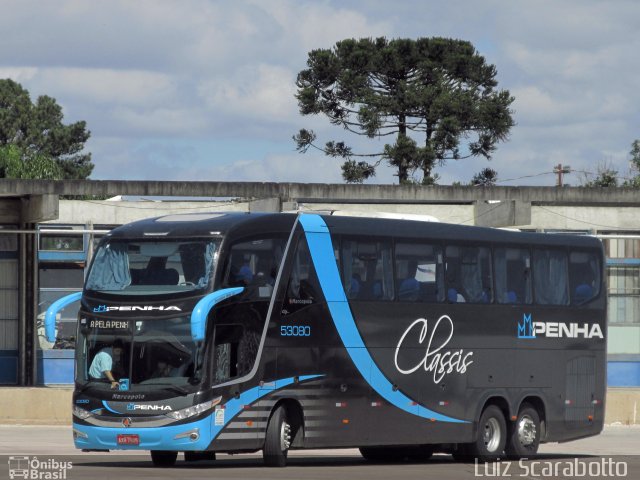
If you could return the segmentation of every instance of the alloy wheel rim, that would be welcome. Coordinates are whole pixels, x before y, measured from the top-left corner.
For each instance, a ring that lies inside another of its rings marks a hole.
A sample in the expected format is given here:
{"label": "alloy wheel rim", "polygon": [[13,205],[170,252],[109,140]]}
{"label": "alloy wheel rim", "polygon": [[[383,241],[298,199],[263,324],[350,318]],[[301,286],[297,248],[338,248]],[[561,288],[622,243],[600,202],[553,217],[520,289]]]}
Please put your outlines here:
{"label": "alloy wheel rim", "polygon": [[289,449],[291,444],[291,427],[287,422],[283,421],[281,425],[280,434],[280,446],[282,451],[285,451]]}
{"label": "alloy wheel rim", "polygon": [[494,418],[490,418],[485,424],[483,438],[486,450],[491,453],[495,452],[500,444],[501,438],[501,429],[498,420]]}
{"label": "alloy wheel rim", "polygon": [[517,429],[518,433],[518,439],[521,444],[526,447],[530,446],[535,443],[536,433],[537,435],[536,427],[535,423],[531,417],[527,415],[523,415],[520,419],[518,423]]}

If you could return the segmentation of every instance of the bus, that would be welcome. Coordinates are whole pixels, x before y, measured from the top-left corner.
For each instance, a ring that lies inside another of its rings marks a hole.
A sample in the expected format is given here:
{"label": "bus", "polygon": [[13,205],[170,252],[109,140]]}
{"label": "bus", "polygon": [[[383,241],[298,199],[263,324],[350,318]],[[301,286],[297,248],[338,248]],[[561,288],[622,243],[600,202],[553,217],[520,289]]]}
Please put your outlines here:
{"label": "bus", "polygon": [[98,244],[82,291],[61,299],[48,309],[44,325],[50,339],[55,336],[55,313],[79,299],[73,404],[73,437],[76,448],[88,451],[149,450],[155,466],[173,465],[182,451],[185,461],[215,458],[216,453],[262,452],[266,466],[285,466],[289,449],[358,448],[366,460],[428,459],[434,452],[450,453],[458,460],[532,457],[543,442],[562,442],[598,434],[604,424],[607,325],[602,243],[594,237],[518,232],[442,223],[313,214],[216,213],[171,215],[131,223],[112,230]]}

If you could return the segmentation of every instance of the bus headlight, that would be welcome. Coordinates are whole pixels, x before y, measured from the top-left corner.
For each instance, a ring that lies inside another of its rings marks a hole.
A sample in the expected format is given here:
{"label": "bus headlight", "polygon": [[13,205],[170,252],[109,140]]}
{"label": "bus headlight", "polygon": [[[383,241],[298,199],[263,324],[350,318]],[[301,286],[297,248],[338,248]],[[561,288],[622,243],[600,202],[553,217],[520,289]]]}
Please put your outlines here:
{"label": "bus headlight", "polygon": [[179,410],[170,412],[165,414],[167,416],[179,420],[185,419],[202,413],[212,408],[220,403],[222,398],[221,396],[212,400]]}
{"label": "bus headlight", "polygon": [[85,419],[94,415],[89,411],[87,410],[74,405],[72,411],[73,415],[81,419]]}

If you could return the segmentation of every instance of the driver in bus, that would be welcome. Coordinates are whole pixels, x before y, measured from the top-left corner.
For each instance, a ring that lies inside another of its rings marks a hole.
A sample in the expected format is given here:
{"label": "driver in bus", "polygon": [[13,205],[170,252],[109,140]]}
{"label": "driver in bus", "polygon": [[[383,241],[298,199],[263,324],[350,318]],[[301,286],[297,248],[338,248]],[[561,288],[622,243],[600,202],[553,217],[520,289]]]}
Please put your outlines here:
{"label": "driver in bus", "polygon": [[89,375],[92,380],[103,381],[109,381],[113,390],[119,388],[119,383],[115,378],[112,372],[113,368],[113,356],[120,356],[123,350],[123,344],[120,339],[116,339],[111,347],[107,347],[100,350],[94,357],[89,370]]}

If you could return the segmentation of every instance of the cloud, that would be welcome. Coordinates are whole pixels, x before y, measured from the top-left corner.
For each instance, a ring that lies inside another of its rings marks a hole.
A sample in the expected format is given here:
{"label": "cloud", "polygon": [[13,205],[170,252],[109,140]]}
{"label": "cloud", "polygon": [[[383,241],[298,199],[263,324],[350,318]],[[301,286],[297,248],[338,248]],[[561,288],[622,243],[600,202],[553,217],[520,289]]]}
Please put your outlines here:
{"label": "cloud", "polygon": [[286,68],[263,64],[244,66],[229,75],[209,79],[198,86],[198,93],[205,101],[211,110],[221,114],[238,116],[247,119],[255,119],[267,122],[290,121],[297,113],[296,101],[294,97],[295,89],[295,74]]}
{"label": "cloud", "polygon": [[[280,181],[340,181],[340,160],[293,152],[291,137],[299,127],[314,128],[320,141],[344,140],[361,150],[378,150],[377,142],[362,142],[318,116],[300,117],[294,95],[296,73],[305,67],[309,50],[330,47],[343,38],[444,36],[469,40],[497,67],[499,84],[513,93],[516,122],[509,142],[499,145],[492,161],[451,162],[438,170],[445,182],[468,179],[486,165],[496,169],[502,179],[549,171],[558,161],[588,167],[608,157],[625,169],[629,144],[638,136],[640,94],[633,80],[640,75],[640,38],[637,34],[640,3],[633,1],[607,2],[584,0],[525,2],[478,1],[424,2],[275,0],[271,1],[159,0],[115,0],[111,2],[6,0],[0,18],[0,78],[14,78],[29,90],[33,98],[43,94],[54,96],[64,108],[65,122],[86,120],[93,136],[87,146],[96,162],[95,178],[214,179]],[[375,182],[394,182],[391,168],[381,168]],[[217,150],[221,144],[234,144],[233,152]],[[543,176],[530,181],[554,184]]]}

